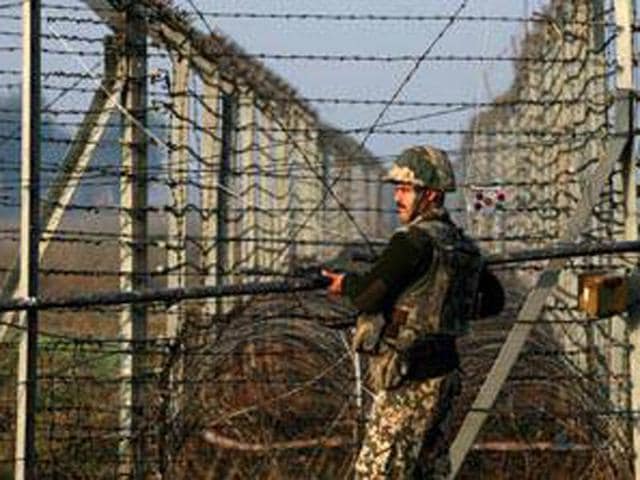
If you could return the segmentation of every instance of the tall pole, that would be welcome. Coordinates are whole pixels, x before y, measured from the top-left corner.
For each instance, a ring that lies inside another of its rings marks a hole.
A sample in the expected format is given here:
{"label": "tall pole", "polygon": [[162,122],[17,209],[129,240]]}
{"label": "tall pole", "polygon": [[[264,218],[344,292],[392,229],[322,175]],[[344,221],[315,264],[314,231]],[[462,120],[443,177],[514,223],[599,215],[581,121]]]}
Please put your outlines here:
{"label": "tall pole", "polygon": [[[203,132],[201,148],[203,163],[202,176],[201,180],[203,185],[202,202],[203,218],[201,226],[201,235],[203,240],[202,267],[205,287],[218,285],[217,271],[218,229],[219,205],[217,199],[218,191],[215,187],[218,182],[217,176],[220,169],[220,156],[222,150],[220,110],[221,89],[218,73],[203,77],[204,98],[207,99],[207,104],[202,111],[202,124]],[[205,303],[203,314],[210,316],[217,313],[216,300],[210,300]]]}
{"label": "tall pole", "polygon": [[[232,251],[236,245],[228,242],[227,238],[236,232],[233,219],[236,214],[231,209],[234,199],[228,195],[229,189],[234,190],[236,186],[233,177],[234,168],[233,159],[235,147],[238,104],[237,97],[224,91],[221,95],[221,130],[220,163],[218,177],[218,184],[226,188],[217,190],[217,236],[224,241],[217,241],[216,252],[215,284],[219,286],[230,283],[230,273],[234,258]],[[219,299],[216,307],[217,313],[226,313],[231,304],[232,299]]]}
{"label": "tall pole", "polygon": [[[148,285],[147,250],[147,138],[143,129],[146,125],[147,93],[147,66],[146,23],[144,10],[134,4],[127,9],[124,35],[125,49],[121,73],[125,78],[123,100],[127,113],[123,118],[120,199],[122,209],[120,215],[120,229],[123,240],[120,249],[120,267],[123,274],[120,279],[121,291],[143,290]],[[123,355],[120,367],[121,384],[120,445],[121,458],[119,476],[136,480],[144,477],[145,442],[144,415],[144,374],[143,370],[144,344],[147,328],[147,314],[145,305],[130,305],[121,312],[119,329],[124,348],[131,350]]]}
{"label": "tall pole", "polygon": [[[633,40],[633,27],[635,23],[635,10],[632,0],[615,0],[614,4],[617,35],[616,45],[617,67],[616,87],[620,90],[633,91],[635,83],[633,68],[634,45]],[[633,144],[632,140],[629,147],[623,156],[622,163],[625,222],[625,240],[633,240],[638,239],[636,170]],[[629,356],[629,364],[631,380],[631,412],[637,412],[640,405],[640,316],[636,308],[630,312],[629,325],[629,340],[632,346]],[[640,480],[640,424],[637,413],[631,413],[632,438],[634,453],[634,478]],[[633,120],[634,104],[630,106],[631,112],[629,126],[629,135],[633,135],[634,127]],[[637,257],[627,257],[629,261],[633,261],[637,266]]]}
{"label": "tall pole", "polygon": [[[22,124],[21,147],[22,154],[21,181],[20,274],[18,293],[21,297],[36,298],[38,294],[39,228],[40,108],[40,2],[25,0],[23,4],[23,67],[22,90]],[[27,327],[21,334],[19,350],[17,389],[17,410],[15,464],[15,480],[31,480],[36,478],[35,423],[35,405],[37,389],[37,342],[38,314],[36,309],[31,308],[20,314],[20,325]]]}
{"label": "tall pole", "polygon": [[[189,55],[173,60],[171,84],[172,113],[170,135],[171,150],[169,154],[167,170],[171,186],[171,208],[167,220],[168,231],[167,248],[167,287],[172,288],[185,288],[187,284],[187,216],[189,165],[188,159],[189,137],[189,93],[188,88],[190,73]],[[184,340],[183,331],[186,313],[183,302],[177,302],[167,307],[167,337],[173,348],[174,357],[170,371],[168,388],[169,404],[169,415],[165,420],[169,425],[170,430],[182,435],[184,423],[185,394],[184,371]],[[167,456],[160,461],[170,460],[169,466],[173,467],[173,451],[171,448]],[[163,474],[170,476],[174,474],[170,469]]]}
{"label": "tall pole", "polygon": [[[188,57],[182,57],[174,62],[171,83],[171,95],[173,106],[170,135],[171,150],[168,161],[168,171],[171,188],[172,207],[169,212],[168,220],[167,265],[168,269],[167,284],[169,288],[186,288],[187,264],[186,244],[187,238],[187,207],[188,167],[189,101],[188,85],[190,69]],[[183,326],[185,312],[183,304],[179,303],[169,307],[167,312],[168,318],[167,337],[176,340]]]}

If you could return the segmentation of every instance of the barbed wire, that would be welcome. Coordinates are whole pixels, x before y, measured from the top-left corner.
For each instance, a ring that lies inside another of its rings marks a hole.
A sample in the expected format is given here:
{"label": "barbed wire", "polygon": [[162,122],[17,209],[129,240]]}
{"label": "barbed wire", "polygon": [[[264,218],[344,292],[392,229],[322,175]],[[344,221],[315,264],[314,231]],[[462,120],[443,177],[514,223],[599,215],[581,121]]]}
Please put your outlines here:
{"label": "barbed wire", "polygon": [[[262,98],[251,105],[256,121],[230,127],[228,137],[251,136],[247,145],[228,145],[229,168],[202,150],[208,137],[218,146],[226,141],[220,124],[227,123],[220,96],[205,95],[202,75],[183,92],[172,90],[171,62],[177,59],[175,48],[161,41],[150,47],[149,100],[150,130],[166,144],[156,163],[142,170],[150,187],[166,192],[139,210],[157,222],[139,245],[149,249],[148,277],[153,287],[163,288],[170,279],[183,278],[186,288],[196,288],[215,278],[218,286],[258,285],[267,279],[285,283],[309,280],[309,273],[298,273],[292,266],[313,264],[345,247],[384,246],[394,212],[388,195],[373,196],[383,164],[396,156],[356,151],[357,140],[340,148],[330,142],[314,153],[315,136],[387,135],[447,138],[453,145],[447,149],[466,178],[459,182],[463,198],[450,212],[466,219],[468,229],[487,252],[514,251],[549,244],[576,210],[581,189],[603,156],[604,145],[618,134],[611,125],[612,96],[605,90],[618,69],[610,50],[617,35],[610,29],[596,49],[588,41],[594,28],[612,29],[611,9],[600,18],[550,10],[539,16],[455,15],[455,22],[531,24],[537,43],[525,39],[518,53],[425,56],[423,61],[471,63],[514,62],[516,78],[510,92],[489,101],[335,95],[273,95],[284,112],[304,104],[384,108],[375,123],[328,128],[311,121],[298,126],[268,118]],[[207,474],[224,477],[230,467],[240,476],[256,477],[269,470],[276,477],[304,478],[318,472],[336,478],[348,477],[369,393],[356,393],[347,334],[325,328],[319,321],[353,320],[354,312],[331,303],[318,291],[293,295],[265,293],[233,300],[223,295],[215,306],[210,298],[153,302],[148,307],[149,335],[141,339],[121,339],[117,327],[123,306],[65,306],[42,314],[40,326],[40,462],[45,476],[62,476],[80,472],[93,478],[108,477],[118,467],[117,442],[144,437],[151,447],[145,464],[149,475],[171,477],[168,465],[189,465],[183,470],[198,479],[205,445]],[[522,454],[537,473],[554,464],[539,451],[562,444],[571,458],[576,447],[603,479],[624,474],[631,450],[624,432],[635,412],[612,402],[614,390],[629,396],[629,375],[616,369],[611,360],[632,350],[627,338],[616,335],[610,318],[589,319],[574,306],[575,293],[562,283],[542,315],[505,390],[505,399],[488,411],[504,438],[513,439],[537,454],[492,452],[497,458]],[[109,157],[60,178],[70,148],[93,146],[119,150],[117,122],[94,124],[110,135],[100,141],[78,141],[72,136],[96,110],[82,108],[85,101],[58,103],[44,109],[44,148],[66,150],[43,160],[44,185],[52,190],[78,181],[76,199],[43,201],[44,208],[68,212],[60,227],[43,228],[42,241],[50,245],[40,272],[45,293],[116,291],[120,281],[140,272],[119,266],[119,256],[129,242],[119,231],[119,217],[132,210],[120,206],[118,190],[129,179]],[[528,322],[513,321],[531,282],[546,266],[546,257],[523,264],[494,266],[507,288],[507,308],[502,317],[474,322],[474,334],[460,341],[466,380],[460,411],[466,412],[511,326]],[[46,22],[66,29],[42,35],[46,56],[103,56],[102,40],[92,30],[80,34],[76,25],[106,25],[87,5],[44,5]],[[298,22],[451,22],[452,15],[397,15],[321,12],[211,12],[196,13],[206,18]],[[419,62],[418,55],[309,52],[281,51],[221,54],[217,61],[321,62],[350,64]],[[623,236],[623,189],[616,169],[583,237],[596,244]],[[0,339],[3,354],[0,392],[0,463],[6,463],[14,444],[5,416],[13,418],[13,376],[18,345],[13,339]],[[49,68],[43,75],[43,91],[64,95],[92,93],[103,76],[99,64],[87,70]],[[8,152],[0,157],[0,208],[13,219],[19,207],[19,167]],[[124,407],[118,390],[130,384],[144,385],[146,404],[136,431],[123,433],[118,419]],[[597,256],[569,262],[566,275],[626,268],[621,256]],[[18,107],[2,106],[0,142],[18,142]],[[202,198],[219,190],[206,179],[228,175],[237,195],[225,206]],[[17,250],[18,228],[7,220],[0,230],[0,249],[7,260]],[[190,139],[183,146],[165,140],[180,120],[186,123]],[[0,88],[19,88],[20,70],[0,69]],[[150,22],[172,22],[172,9],[160,3],[152,7]],[[146,364],[140,375],[121,372],[119,363],[135,356]],[[8,23],[2,26],[3,52],[19,51],[10,39],[19,35]],[[182,310],[182,331],[170,335],[166,318]],[[244,92],[224,81],[209,84],[238,99]],[[474,110],[473,122],[452,128],[442,124]],[[185,146],[187,163],[177,167],[166,159]],[[193,113],[182,119],[175,100],[185,95]],[[363,240],[345,218],[350,213],[369,237]],[[19,332],[25,328],[3,317],[0,325]],[[348,201],[338,204],[320,190],[331,190]],[[386,116],[387,109],[411,109],[406,115]],[[201,120],[207,114],[219,124],[214,131]],[[220,460],[229,448],[243,453]],[[15,270],[6,260],[0,270],[8,274]],[[61,49],[51,43],[62,40],[73,45]],[[169,253],[180,250],[185,255],[168,260]],[[20,6],[20,2],[0,5],[1,10]],[[1,20],[22,20],[8,12]],[[110,192],[102,206],[98,192]],[[345,168],[332,162],[348,157]],[[394,128],[417,121],[416,128]],[[535,436],[522,426],[535,426]],[[342,445],[328,455],[329,445]]]}
{"label": "barbed wire", "polygon": [[[288,53],[260,52],[254,52],[241,55],[233,54],[221,54],[220,57],[239,58],[246,60],[297,61],[347,63],[413,63],[420,60],[420,56],[411,54],[399,55],[344,54]],[[580,57],[553,58],[541,57],[532,57],[489,55],[455,55],[428,55],[425,60],[431,62],[492,62],[558,64],[569,64],[581,61]],[[100,50],[93,51],[82,49],[68,51],[64,49],[45,47],[41,50],[48,55],[74,55],[80,57],[102,57],[104,53]],[[21,46],[0,46],[0,51],[12,52],[21,50]],[[148,57],[165,57],[164,53],[151,54]],[[615,63],[609,66],[615,67]]]}
{"label": "barbed wire", "polygon": [[[375,21],[382,22],[390,21],[395,22],[404,22],[447,21],[451,20],[451,15],[394,15],[346,13],[342,14],[324,13],[264,13],[233,11],[229,12],[217,11],[199,11],[203,17],[245,19],[313,20],[342,21],[364,21],[371,22]],[[535,23],[557,23],[558,20],[550,16],[541,14],[532,16],[466,15],[457,15],[457,21],[464,22],[496,22]],[[79,12],[101,12],[100,8],[65,5],[46,4],[45,8],[49,10],[57,10]],[[613,27],[615,23],[595,19],[583,21],[569,18],[564,18],[563,24],[591,26],[596,25]],[[77,16],[61,17],[45,17],[48,19],[62,19],[76,22]],[[80,21],[90,21],[91,19],[79,18]],[[101,23],[99,20],[91,20]],[[111,8],[105,11],[110,12]]]}

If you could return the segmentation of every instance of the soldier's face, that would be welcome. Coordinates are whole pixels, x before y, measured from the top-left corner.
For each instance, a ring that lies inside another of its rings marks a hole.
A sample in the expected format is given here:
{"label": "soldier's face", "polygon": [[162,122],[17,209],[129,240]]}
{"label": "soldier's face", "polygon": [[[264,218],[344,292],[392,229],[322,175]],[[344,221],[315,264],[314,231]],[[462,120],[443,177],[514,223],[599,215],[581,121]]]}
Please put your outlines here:
{"label": "soldier's face", "polygon": [[412,220],[416,205],[417,193],[416,189],[410,184],[399,183],[394,186],[394,199],[396,203],[396,211],[401,223],[406,224]]}

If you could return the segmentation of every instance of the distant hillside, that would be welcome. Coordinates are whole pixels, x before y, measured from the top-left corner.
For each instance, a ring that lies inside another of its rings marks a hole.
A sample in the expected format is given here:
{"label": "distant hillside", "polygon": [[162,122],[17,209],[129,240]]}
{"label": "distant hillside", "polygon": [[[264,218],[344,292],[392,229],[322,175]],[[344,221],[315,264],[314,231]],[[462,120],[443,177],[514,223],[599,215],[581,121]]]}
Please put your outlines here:
{"label": "distant hillside", "polygon": [[[73,199],[72,204],[98,206],[117,205],[119,201],[120,127],[120,116],[114,113],[111,118],[99,146],[95,151],[89,167]],[[10,95],[0,96],[0,122],[3,132],[0,137],[0,211],[5,215],[17,210],[19,199],[18,187],[20,176],[20,127],[21,105],[20,93],[16,92]],[[54,181],[64,161],[65,156],[71,144],[73,133],[68,127],[57,125],[55,117],[45,114],[42,118],[41,140],[42,162],[41,174],[43,195]],[[164,174],[164,155],[156,148],[149,148],[149,174],[152,179],[162,178]],[[150,202],[161,203],[166,196],[165,190],[152,181],[150,192]],[[161,138],[164,136],[162,126],[165,122],[164,118],[155,114],[149,121],[152,131]]]}

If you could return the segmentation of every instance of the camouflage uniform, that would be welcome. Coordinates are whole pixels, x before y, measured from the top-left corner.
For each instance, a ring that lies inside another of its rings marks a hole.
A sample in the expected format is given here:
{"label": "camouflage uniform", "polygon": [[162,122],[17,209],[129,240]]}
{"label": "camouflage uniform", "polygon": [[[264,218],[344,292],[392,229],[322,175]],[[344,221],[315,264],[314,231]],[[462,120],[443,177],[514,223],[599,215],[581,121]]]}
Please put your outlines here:
{"label": "camouflage uniform", "polygon": [[[443,206],[430,205],[428,211],[419,212],[411,222],[394,233],[388,246],[367,276],[346,275],[344,282],[344,291],[361,311],[354,339],[354,348],[370,355],[369,365],[373,388],[376,392],[362,445],[355,466],[356,479],[371,479],[446,478],[449,472],[448,435],[453,402],[460,389],[457,367],[459,362],[455,344],[456,337],[466,333],[468,318],[472,310],[480,271],[482,267],[479,250],[450,220]],[[455,187],[452,169],[445,153],[432,147],[414,147],[402,153],[390,170],[385,180],[451,192]]]}
{"label": "camouflage uniform", "polygon": [[458,373],[454,371],[446,375],[421,382],[410,382],[396,389],[380,391],[375,397],[361,449],[355,465],[355,478],[360,479],[417,478],[445,479],[450,470],[448,451],[449,431],[452,414],[452,405],[460,389]]}

